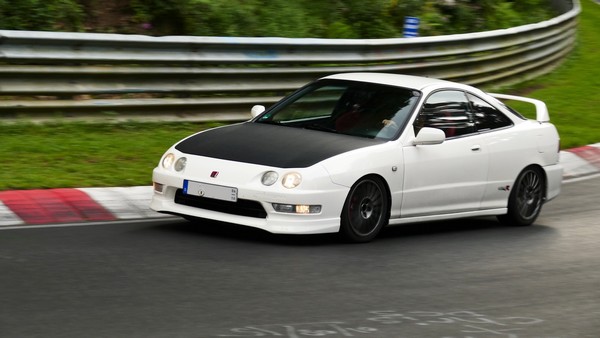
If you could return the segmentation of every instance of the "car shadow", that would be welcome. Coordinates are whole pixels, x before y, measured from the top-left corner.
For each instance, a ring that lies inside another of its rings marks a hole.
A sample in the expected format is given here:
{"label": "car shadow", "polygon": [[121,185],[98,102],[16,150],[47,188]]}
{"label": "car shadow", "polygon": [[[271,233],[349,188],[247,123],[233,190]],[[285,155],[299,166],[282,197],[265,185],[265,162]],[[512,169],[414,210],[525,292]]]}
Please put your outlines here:
{"label": "car shadow", "polygon": [[429,238],[433,239],[437,237],[459,235],[466,240],[480,241],[489,238],[496,238],[500,237],[510,240],[551,235],[555,235],[555,229],[553,227],[546,225],[543,221],[539,221],[529,226],[515,226],[505,225],[501,223],[494,217],[481,217],[479,218],[470,218],[442,221],[415,223],[386,227],[380,234],[376,240],[383,241],[395,241],[401,239]]}
{"label": "car shadow", "polygon": [[[177,234],[184,234],[188,236],[199,236],[232,241],[254,242],[258,243],[289,246],[311,246],[356,244],[349,243],[336,234],[292,235],[273,234],[263,230],[251,227],[228,223],[209,220],[197,220],[195,221],[177,221],[159,225],[154,227],[155,230]],[[535,224],[527,227],[513,227],[503,225],[492,217],[484,218],[471,218],[454,220],[404,224],[385,227],[373,242],[384,241],[423,236],[435,236],[448,234],[469,232],[479,234],[489,231],[507,234],[515,232],[521,234],[533,234],[548,230],[547,226]]]}
{"label": "car shadow", "polygon": [[451,233],[473,231],[479,231],[489,229],[506,228],[494,218],[466,218],[464,219],[411,223],[406,224],[389,226],[383,230],[379,237],[402,237],[428,235],[434,234]]}
{"label": "car shadow", "polygon": [[178,221],[159,225],[154,227],[155,230],[178,234],[207,237],[232,241],[255,242],[268,244],[314,246],[341,243],[337,234],[294,235],[289,235],[273,234],[257,228],[230,223],[208,220],[199,219],[194,221]]}

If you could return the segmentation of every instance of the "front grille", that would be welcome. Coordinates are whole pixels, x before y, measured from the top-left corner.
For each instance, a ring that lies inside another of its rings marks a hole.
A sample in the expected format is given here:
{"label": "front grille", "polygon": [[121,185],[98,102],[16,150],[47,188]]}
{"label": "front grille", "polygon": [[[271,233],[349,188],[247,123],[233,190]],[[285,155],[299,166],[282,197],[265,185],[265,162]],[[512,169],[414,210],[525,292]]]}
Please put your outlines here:
{"label": "front grille", "polygon": [[174,202],[178,204],[209,210],[225,213],[256,218],[266,218],[267,214],[265,210],[259,202],[249,200],[239,199],[235,202],[225,201],[214,199],[184,194],[182,189],[178,189],[176,192]]}

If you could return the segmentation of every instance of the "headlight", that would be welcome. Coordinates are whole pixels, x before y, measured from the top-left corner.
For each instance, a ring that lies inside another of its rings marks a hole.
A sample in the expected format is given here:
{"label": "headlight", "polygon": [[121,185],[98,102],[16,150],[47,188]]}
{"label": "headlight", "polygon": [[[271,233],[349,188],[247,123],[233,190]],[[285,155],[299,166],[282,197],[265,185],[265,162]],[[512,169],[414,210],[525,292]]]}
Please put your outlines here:
{"label": "headlight", "polygon": [[289,189],[295,188],[296,187],[301,183],[302,179],[300,174],[295,172],[291,172],[293,173],[288,173],[283,176],[282,183],[283,186]]}
{"label": "headlight", "polygon": [[170,153],[166,155],[165,156],[162,161],[162,164],[163,168],[168,169],[170,169],[173,164],[175,160],[175,155],[171,153]]}
{"label": "headlight", "polygon": [[278,180],[279,176],[276,172],[272,171],[269,171],[264,173],[261,179],[262,184],[266,186],[270,186],[272,185]]}
{"label": "headlight", "polygon": [[179,172],[185,169],[186,164],[187,160],[186,157],[181,157],[175,162],[174,169],[178,172]]}

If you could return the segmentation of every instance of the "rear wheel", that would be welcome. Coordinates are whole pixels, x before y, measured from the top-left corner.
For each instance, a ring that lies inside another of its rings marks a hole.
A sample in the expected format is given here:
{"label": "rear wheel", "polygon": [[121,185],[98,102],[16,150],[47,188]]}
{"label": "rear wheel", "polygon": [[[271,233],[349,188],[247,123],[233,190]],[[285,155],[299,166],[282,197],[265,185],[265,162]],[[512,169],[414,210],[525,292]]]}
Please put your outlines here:
{"label": "rear wheel", "polygon": [[523,226],[532,224],[537,218],[541,210],[545,196],[545,181],[541,169],[534,167],[528,167],[519,175],[509,197],[508,206],[508,211],[506,215],[497,216],[501,223],[512,225]]}
{"label": "rear wheel", "polygon": [[341,216],[341,223],[340,234],[346,239],[352,242],[368,242],[375,238],[380,231],[388,223],[388,216],[389,202],[384,184],[381,179],[374,177],[365,177],[357,182],[351,189],[343,208]]}

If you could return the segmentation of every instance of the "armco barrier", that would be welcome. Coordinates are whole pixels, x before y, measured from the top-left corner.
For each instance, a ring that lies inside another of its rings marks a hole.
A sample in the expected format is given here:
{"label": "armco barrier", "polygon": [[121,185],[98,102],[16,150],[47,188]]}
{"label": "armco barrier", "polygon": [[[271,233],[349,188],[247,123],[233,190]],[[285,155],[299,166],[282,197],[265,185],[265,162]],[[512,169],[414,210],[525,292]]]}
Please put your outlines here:
{"label": "armco barrier", "polygon": [[485,87],[518,82],[548,72],[563,60],[575,44],[577,19],[580,9],[579,0],[554,0],[549,3],[565,13],[548,21],[501,30],[444,36],[363,40],[353,39],[316,39],[206,37],[176,36],[156,37],[135,35],[17,31],[0,30],[0,118],[37,115],[77,117],[142,115],[146,117],[206,120],[238,120],[247,118],[250,106],[254,104],[270,105],[286,93],[311,80],[332,73],[362,71],[414,74],[443,78]]}

